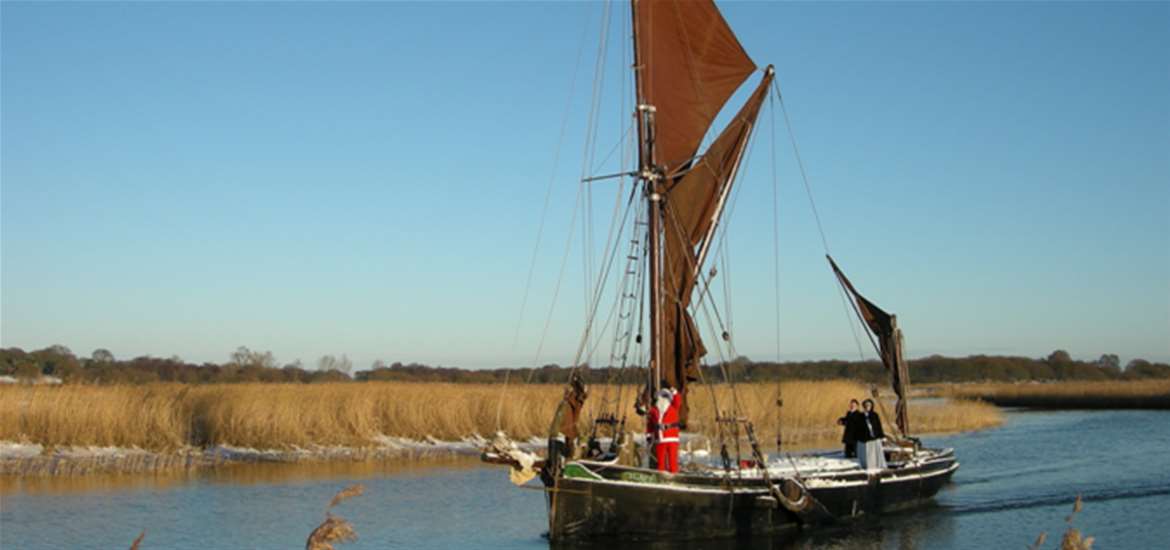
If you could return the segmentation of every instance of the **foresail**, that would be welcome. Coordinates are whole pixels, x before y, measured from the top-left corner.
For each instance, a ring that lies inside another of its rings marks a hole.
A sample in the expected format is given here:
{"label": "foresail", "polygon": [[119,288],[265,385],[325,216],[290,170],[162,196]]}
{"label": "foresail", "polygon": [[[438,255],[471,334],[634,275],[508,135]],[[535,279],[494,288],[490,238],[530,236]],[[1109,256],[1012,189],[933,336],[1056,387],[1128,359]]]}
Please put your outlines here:
{"label": "foresail", "polygon": [[655,107],[657,115],[655,145],[658,164],[664,166],[667,174],[687,166],[695,155],[703,138],[715,117],[729,98],[756,68],[712,1],[634,0],[635,34],[638,62],[635,72],[638,79],[640,101]]}
{"label": "foresail", "polygon": [[[774,74],[769,70],[738,113],[688,172],[682,176],[668,181],[666,190],[668,211],[668,220],[674,218],[691,247],[697,247],[705,240],[719,216],[722,201],[733,182],[733,178],[772,82]],[[672,222],[668,221],[665,231],[670,231]]]}
{"label": "foresail", "polygon": [[706,352],[696,323],[688,309],[699,276],[702,260],[702,243],[710,238],[742,157],[772,80],[772,72],[768,71],[749,99],[697,162],[684,174],[667,182],[664,195],[662,301],[659,306],[662,313],[663,374],[668,384],[683,391],[686,412],[685,390],[687,383],[696,380],[699,374],[699,362]]}
{"label": "foresail", "polygon": [[853,300],[859,314],[873,333],[877,337],[882,361],[891,379],[891,384],[898,398],[896,406],[896,423],[903,436],[909,433],[906,389],[909,384],[908,370],[902,352],[902,334],[897,325],[896,316],[887,313],[860,294],[830,256],[826,256],[836,276]]}

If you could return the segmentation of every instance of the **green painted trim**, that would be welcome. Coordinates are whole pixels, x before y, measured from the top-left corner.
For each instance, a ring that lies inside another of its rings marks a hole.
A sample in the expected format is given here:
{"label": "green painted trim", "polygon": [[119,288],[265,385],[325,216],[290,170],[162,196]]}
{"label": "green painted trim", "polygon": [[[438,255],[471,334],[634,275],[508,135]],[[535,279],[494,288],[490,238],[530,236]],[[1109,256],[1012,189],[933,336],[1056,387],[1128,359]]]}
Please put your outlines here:
{"label": "green painted trim", "polygon": [[639,472],[622,472],[619,476],[619,480],[631,482],[657,484],[662,483],[663,480],[657,475]]}
{"label": "green painted trim", "polygon": [[578,478],[598,480],[604,479],[602,477],[583,466],[577,463],[569,463],[564,468],[563,473],[563,477],[568,478]]}

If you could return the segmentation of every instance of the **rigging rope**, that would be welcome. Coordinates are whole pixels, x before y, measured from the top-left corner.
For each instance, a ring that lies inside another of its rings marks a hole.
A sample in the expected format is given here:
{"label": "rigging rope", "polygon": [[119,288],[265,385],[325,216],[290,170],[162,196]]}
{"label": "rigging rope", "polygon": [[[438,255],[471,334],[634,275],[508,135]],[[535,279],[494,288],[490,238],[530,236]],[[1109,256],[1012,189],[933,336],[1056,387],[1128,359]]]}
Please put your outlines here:
{"label": "rigging rope", "polygon": [[[627,205],[626,212],[621,216],[619,225],[619,214],[621,210],[622,197],[624,189],[624,177],[619,184],[615,199],[614,209],[611,218],[611,222],[606,240],[606,245],[603,251],[610,251],[611,257],[616,257],[620,236],[624,232],[625,222],[629,215],[630,205]],[[608,268],[604,275],[600,274],[598,279],[593,288],[595,294],[594,307],[599,304],[608,278]],[[600,341],[591,343],[584,359],[585,363],[591,363],[593,353],[600,344]],[[598,334],[602,333],[608,326],[609,320]],[[632,203],[634,193],[631,193],[630,204]],[[595,312],[589,319],[595,318]]]}
{"label": "rigging rope", "polygon": [[[637,301],[637,318],[632,307],[626,312],[630,317],[626,323],[620,367],[615,374],[612,368],[615,359],[616,335],[609,363],[610,370],[605,393],[606,398],[616,376],[619,381],[616,400],[613,406],[615,419],[623,402],[625,384],[620,384],[625,370],[629,364],[630,347],[634,340],[641,338],[641,302],[638,293],[643,286],[645,271],[644,267],[647,260],[643,239],[638,234],[638,222],[647,210],[641,207],[635,216],[635,222],[631,230],[631,254],[640,257],[634,262],[633,289],[624,284],[619,292],[624,295],[628,293],[630,298]],[[628,71],[620,70],[621,78],[619,92],[620,104],[618,129],[622,127],[629,113],[627,99],[636,93]],[[623,134],[621,139],[622,157],[618,167],[624,169],[629,166],[632,172],[635,168],[634,163],[635,154],[634,124],[631,118],[628,131]],[[622,17],[621,35],[630,40],[621,40],[622,46],[621,59],[624,67],[631,67],[633,63],[632,21]],[[640,364],[641,347],[639,344],[638,357],[635,364]],[[614,437],[620,437],[617,433],[618,426],[614,425]],[[638,332],[634,332],[634,324],[638,324]],[[622,175],[620,181],[624,183],[626,175]],[[627,296],[621,296],[618,301],[625,300]],[[623,428],[625,415],[621,417]],[[633,188],[638,188],[635,181]]]}
{"label": "rigging rope", "polygon": [[[815,201],[791,123],[778,83],[778,79],[774,79],[772,84],[775,97],[780,106],[790,140],[806,194],[810,205],[826,256],[831,255],[830,249],[820,216]],[[843,310],[860,358],[864,361],[864,353],[855,327],[849,317],[849,312],[845,297],[838,288],[838,294],[841,299]]]}
{"label": "rigging rope", "polygon": [[770,157],[773,206],[773,241],[774,287],[776,358],[778,364],[780,360],[781,350],[780,338],[781,334],[780,326],[781,321],[780,294],[779,233],[778,184],[776,164],[775,116],[775,109],[772,105],[773,98],[769,95],[770,108],[770,131],[772,144]]}
{"label": "rigging rope", "polygon": [[[732,191],[731,200],[723,217],[719,232],[717,248],[715,253],[720,254],[727,245],[729,230],[738,202],[738,198],[743,185],[735,187]],[[755,145],[755,140],[749,139],[747,149],[741,162],[741,167],[738,172],[737,179],[741,179],[746,180],[753,156]]]}
{"label": "rigging rope", "polygon": [[[692,318],[701,318],[705,319],[709,333],[716,333],[712,319],[716,319],[722,331],[718,334],[727,334],[715,306],[702,298],[710,287],[710,282],[699,270],[699,276],[704,284],[704,291],[697,302],[690,305]],[[721,449],[726,450],[727,428],[720,420],[723,415],[714,387],[706,381],[703,370],[705,365],[700,364],[698,370],[700,383],[708,389],[714,410],[714,421],[716,425]],[[733,380],[727,369],[728,360],[723,353],[722,345],[716,343],[714,347],[719,360],[720,370],[724,380],[730,389],[732,400],[732,417],[736,418],[741,414],[742,408],[739,402],[738,393]],[[673,227],[681,234],[681,227],[668,201],[668,217],[674,222]],[[734,424],[733,429],[738,461],[740,453],[738,433],[738,424]],[[735,354],[734,345],[729,336],[725,339],[720,339],[726,342],[730,356]],[[678,303],[676,288],[670,297]],[[694,261],[690,258],[686,258],[690,262]]]}
{"label": "rigging rope", "polygon": [[514,352],[517,345],[526,306],[529,296],[536,262],[547,217],[547,213],[555,180],[572,105],[578,75],[586,41],[588,26],[583,26],[578,53],[570,81],[569,93],[562,116],[558,138],[554,153],[552,168],[547,185],[538,226],[537,236],[528,270],[518,319],[511,348]]}
{"label": "rigging rope", "polygon": [[820,217],[816,206],[803,162],[790,120],[778,83],[778,79],[773,79],[773,86],[775,96],[779,103],[793,148],[794,154],[816,223],[825,252],[828,255],[830,250]]}
{"label": "rigging rope", "polygon": [[722,279],[724,295],[724,308],[726,316],[726,329],[730,335],[735,335],[735,330],[733,320],[733,314],[731,288],[730,251],[725,248],[719,256],[722,264]]}
{"label": "rigging rope", "polygon": [[[628,139],[632,134],[634,129],[634,125],[632,122],[626,126],[619,139],[600,162],[596,163],[592,171],[595,173],[599,173],[608,161],[613,158],[614,153],[618,151],[620,147],[625,146],[629,140]],[[621,172],[615,175],[622,177],[623,181],[629,172]],[[625,157],[625,150],[623,149],[623,160]],[[624,160],[620,165],[625,166]],[[593,176],[594,180],[598,176]]]}
{"label": "rigging rope", "polygon": [[[580,361],[582,355],[586,350],[586,346],[590,341],[592,331],[591,329],[593,321],[596,315],[597,303],[600,299],[600,294],[595,294],[593,303],[589,307],[589,316],[586,320],[585,332],[578,346],[574,361],[574,365],[570,372],[570,377],[581,367]],[[605,267],[599,274],[598,278],[599,284],[603,281],[608,279],[608,274],[614,262],[616,255],[617,247],[615,246],[609,256],[609,260],[605,262]],[[627,212],[633,203],[637,193],[637,186],[631,188],[629,203],[627,206]],[[628,218],[628,215],[622,215],[623,219],[622,228],[619,228],[619,233],[624,231],[624,220]]]}
{"label": "rigging rope", "polygon": [[[510,350],[515,352],[523,323],[524,316],[531,289],[533,276],[547,218],[547,214],[559,164],[560,158],[576,88],[577,77],[579,73],[588,34],[588,25],[583,25],[574,67],[570,79],[569,92],[563,112],[556,146],[554,152],[552,167],[546,188],[535,242],[526,278],[518,317]],[[504,400],[504,394],[510,379],[511,369],[506,370],[496,417],[496,427],[498,432],[501,427],[501,417]]]}
{"label": "rigging rope", "polygon": [[[539,341],[533,360],[533,366],[529,371],[525,384],[530,383],[538,369],[539,359],[546,341],[548,332],[558,299],[575,234],[577,214],[581,207],[584,183],[579,184],[569,225],[569,233],[566,239],[565,248],[551,300]],[[505,382],[501,390],[500,401],[497,407],[497,431],[500,427],[502,406],[505,399],[508,387],[509,372],[505,377]],[[603,12],[602,27],[602,37],[608,36],[608,22],[609,4],[607,3]],[[594,116],[595,110],[591,108],[587,129],[588,135],[594,127]],[[594,79],[594,99],[591,103],[596,103],[599,74],[595,70]],[[599,56],[603,55],[605,49],[599,48]],[[587,135],[587,143],[591,141],[591,137]],[[583,29],[583,38],[587,33]],[[576,70],[573,80],[575,84]],[[582,43],[582,50],[584,45],[584,39]]]}
{"label": "rigging rope", "polygon": [[[710,287],[710,281],[701,270],[696,270],[695,259],[689,255],[683,258],[689,271],[697,273],[700,281],[704,283],[704,289],[701,293],[697,304],[690,304],[692,318],[698,318],[694,311],[701,308],[708,325],[708,329],[714,334],[722,335],[727,333],[717,310],[709,301],[703,299]],[[723,348],[717,344],[715,348],[720,360],[720,365],[723,376],[731,391],[733,404],[733,412],[737,416],[742,410],[734,383],[727,369],[727,359],[723,353]],[[666,200],[663,219],[672,222],[665,225],[673,228],[680,242],[689,242],[671,202]],[[678,305],[682,305],[678,298],[679,290],[673,277],[669,279],[671,286],[670,298]],[[727,338],[719,338],[728,345],[728,352],[731,356],[735,356],[735,348],[729,333]],[[717,319],[721,332],[715,332],[715,327],[712,319]],[[664,255],[669,253],[669,248],[664,248]],[[669,257],[663,261],[668,264]]]}
{"label": "rigging rope", "polygon": [[[604,277],[599,277],[598,284],[599,289],[604,288],[605,282],[612,267],[617,255],[618,243],[613,241],[612,246],[608,245],[605,250],[609,251],[607,264],[604,273]],[[619,236],[624,233],[626,222],[632,212],[632,208],[637,194],[635,189],[631,190],[630,197],[627,203],[625,211],[621,217],[621,222],[618,228]],[[586,363],[600,345],[600,342],[590,342],[590,346],[586,352]],[[612,321],[613,317],[616,313],[617,307],[611,310],[607,320],[599,332],[604,332]],[[615,207],[615,214],[614,218],[615,224],[619,218],[616,215],[619,209]],[[601,293],[599,292],[596,298],[596,303],[600,303]],[[619,303],[623,293],[619,293],[616,298]],[[620,207],[620,199],[619,203],[614,206]]]}
{"label": "rigging rope", "polygon": [[[640,319],[635,317],[635,308],[640,306],[637,291],[642,288],[644,275],[644,265],[647,259],[642,241],[631,238],[630,258],[626,266],[632,266],[632,271],[628,267],[619,288],[615,307],[620,318],[615,330],[609,358],[609,374],[603,396],[604,411],[611,404],[608,400],[610,386],[614,385],[615,379],[613,365],[620,360],[620,366],[616,375],[620,379],[629,363],[630,348],[635,338],[634,327],[635,323],[640,323]],[[622,403],[623,386],[619,384],[617,401],[614,405],[614,415]],[[635,218],[636,222],[641,219],[643,209],[637,209],[638,214]],[[637,222],[634,229],[631,234],[636,234]]]}
{"label": "rigging rope", "polygon": [[[606,50],[607,52],[612,2],[604,2],[601,31],[596,60],[591,102],[588,118],[587,137],[583,147],[580,185],[587,185],[584,181],[596,155],[596,143],[600,118],[599,113],[602,101],[602,90],[605,78]],[[593,314],[589,308],[596,290],[593,286],[592,276],[593,270],[593,220],[592,185],[585,190],[585,211],[582,221],[583,225],[582,246],[584,281],[583,289],[586,307],[585,314],[586,324]]]}

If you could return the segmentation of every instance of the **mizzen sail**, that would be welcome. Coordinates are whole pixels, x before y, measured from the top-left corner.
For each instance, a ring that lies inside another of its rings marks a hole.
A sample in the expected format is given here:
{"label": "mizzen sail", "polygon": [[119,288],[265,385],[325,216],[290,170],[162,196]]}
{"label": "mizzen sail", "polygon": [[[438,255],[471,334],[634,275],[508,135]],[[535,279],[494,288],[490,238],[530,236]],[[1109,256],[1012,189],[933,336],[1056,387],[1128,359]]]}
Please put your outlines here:
{"label": "mizzen sail", "polygon": [[903,435],[909,435],[907,404],[907,388],[909,384],[908,369],[902,353],[902,333],[897,324],[896,316],[886,312],[860,294],[830,256],[826,256],[836,276],[853,300],[858,313],[872,333],[877,337],[882,362],[890,376],[891,384],[898,399],[896,406],[896,424]]}

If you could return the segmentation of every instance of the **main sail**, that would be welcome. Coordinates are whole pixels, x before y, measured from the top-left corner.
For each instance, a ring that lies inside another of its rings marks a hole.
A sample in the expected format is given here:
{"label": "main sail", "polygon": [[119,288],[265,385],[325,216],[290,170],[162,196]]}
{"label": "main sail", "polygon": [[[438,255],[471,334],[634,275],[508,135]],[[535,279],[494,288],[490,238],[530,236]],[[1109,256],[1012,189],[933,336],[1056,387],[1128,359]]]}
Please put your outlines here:
{"label": "main sail", "polygon": [[634,0],[636,67],[639,103],[655,106],[658,114],[655,142],[657,164],[670,174],[690,164],[713,120],[730,97],[756,68],[712,1]]}
{"label": "main sail", "polygon": [[635,69],[639,107],[640,169],[650,202],[651,286],[652,364],[662,382],[680,391],[683,398],[679,421],[685,425],[689,407],[686,400],[688,383],[699,379],[699,361],[707,353],[690,310],[691,298],[727,196],[773,77],[771,67],[744,105],[702,155],[697,154],[701,143],[729,98],[757,68],[711,0],[689,1],[661,0],[634,0]]}

